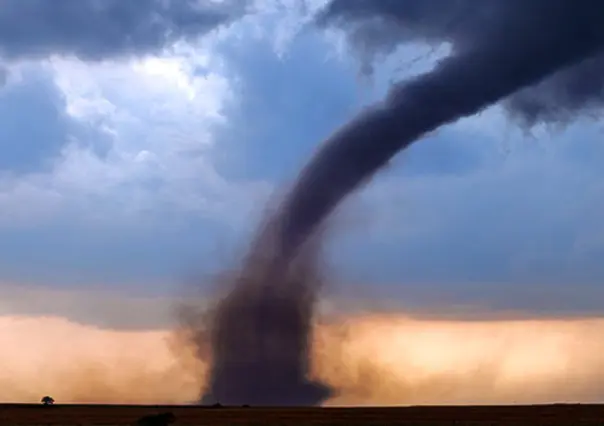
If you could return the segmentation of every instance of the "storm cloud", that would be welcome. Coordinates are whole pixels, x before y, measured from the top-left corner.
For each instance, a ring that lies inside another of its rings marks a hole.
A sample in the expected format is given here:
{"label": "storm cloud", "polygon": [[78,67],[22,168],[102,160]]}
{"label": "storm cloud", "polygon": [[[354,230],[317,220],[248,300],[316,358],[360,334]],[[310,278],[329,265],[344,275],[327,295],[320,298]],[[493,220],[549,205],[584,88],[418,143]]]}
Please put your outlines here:
{"label": "storm cloud", "polygon": [[[565,25],[582,14],[591,19],[595,29],[602,24],[603,8],[600,3],[589,0],[580,0],[571,4],[563,0],[548,1],[544,0],[393,0],[333,0],[319,15],[317,21],[322,26],[336,26],[345,30],[351,42],[359,52],[369,71],[374,61],[395,51],[400,44],[415,42],[427,43],[435,46],[445,44],[451,46],[451,55],[462,55],[466,52],[484,48],[496,50],[505,46],[513,53],[521,54],[531,41],[543,41],[552,34],[559,33],[559,25]],[[599,53],[580,61],[572,66],[559,70],[535,85],[520,90],[503,101],[510,115],[523,125],[530,127],[540,122],[556,122],[567,123],[578,115],[593,112],[601,108],[604,102],[604,54]],[[574,28],[565,38],[561,47],[580,41],[581,32]],[[565,16],[563,12],[568,6],[578,14]],[[560,22],[553,19],[556,14],[560,14]],[[532,59],[539,62],[539,54]]]}
{"label": "storm cloud", "polygon": [[219,2],[208,0],[180,0],[176,1],[154,0],[52,0],[0,0],[0,57],[10,59],[45,57],[51,55],[73,55],[84,60],[97,60],[158,52],[180,40],[190,41],[245,14],[248,6],[247,0],[226,0]]}

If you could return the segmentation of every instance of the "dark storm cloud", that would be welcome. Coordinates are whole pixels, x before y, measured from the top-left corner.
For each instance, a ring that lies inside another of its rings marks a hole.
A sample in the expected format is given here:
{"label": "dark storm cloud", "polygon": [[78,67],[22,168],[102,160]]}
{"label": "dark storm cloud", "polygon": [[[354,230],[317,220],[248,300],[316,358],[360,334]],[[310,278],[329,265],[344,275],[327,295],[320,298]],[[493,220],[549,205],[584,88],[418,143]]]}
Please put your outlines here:
{"label": "dark storm cloud", "polygon": [[[524,41],[545,40],[549,33],[557,32],[554,16],[571,4],[563,0],[349,0],[332,0],[320,14],[318,20],[321,25],[335,25],[346,29],[352,42],[362,53],[365,61],[372,62],[377,55],[391,53],[399,44],[408,42],[447,43],[451,45],[454,55],[480,48],[499,48],[505,43],[518,43],[510,47],[521,53]],[[577,115],[600,108],[604,101],[604,55],[595,55],[567,69],[560,70],[538,84],[522,90],[503,102],[511,114],[523,124],[530,126],[542,121],[568,122]],[[577,0],[574,9],[580,14],[590,15],[595,25],[596,20],[602,25],[602,3],[595,0]],[[573,37],[579,33],[568,32],[568,38],[563,42],[574,43]],[[562,13],[559,25],[565,25],[565,18]],[[520,31],[520,38],[511,34]],[[539,61],[538,55],[532,60]]]}
{"label": "dark storm cloud", "polygon": [[245,13],[248,4],[247,0],[225,0],[220,3],[208,0],[0,0],[0,57],[11,59],[25,57],[41,57],[53,54],[75,55],[82,59],[95,60],[112,57],[142,54],[157,51],[179,40],[195,38],[219,26],[230,22]]}

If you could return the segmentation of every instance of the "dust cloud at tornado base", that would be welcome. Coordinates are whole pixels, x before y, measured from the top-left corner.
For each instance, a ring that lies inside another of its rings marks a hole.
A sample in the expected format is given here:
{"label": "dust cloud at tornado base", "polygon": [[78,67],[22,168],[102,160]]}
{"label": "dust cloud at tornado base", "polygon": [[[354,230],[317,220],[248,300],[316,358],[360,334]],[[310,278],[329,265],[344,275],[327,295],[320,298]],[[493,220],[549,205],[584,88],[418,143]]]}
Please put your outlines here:
{"label": "dust cloud at tornado base", "polygon": [[[475,320],[471,321],[414,319],[402,313],[347,315],[323,321],[313,328],[313,341],[311,377],[337,390],[337,394],[325,401],[325,405],[459,404],[484,403],[499,404],[569,402],[601,402],[604,397],[604,319]],[[208,389],[209,367],[207,360],[197,357],[183,330],[118,331],[83,325],[61,318],[17,317],[0,317],[0,361],[2,365],[0,399],[6,401],[39,403],[41,396],[49,394],[59,403],[82,403],[197,404],[200,390]]]}
{"label": "dust cloud at tornado base", "polygon": [[[428,73],[394,85],[383,102],[363,112],[325,141],[304,169],[274,214],[267,219],[252,242],[249,253],[223,284],[230,290],[190,333],[201,354],[210,354],[209,385],[201,400],[205,403],[272,405],[320,405],[335,395],[326,382],[310,381],[313,326],[320,282],[320,237],[311,238],[341,201],[377,172],[392,157],[432,130],[475,113],[518,92],[520,97],[510,98],[509,105],[523,112],[526,123],[542,118],[530,86],[546,85],[560,73],[568,73],[575,66],[581,68],[601,54],[604,43],[604,5],[586,1],[556,0],[543,1],[490,0],[482,2],[482,6],[464,9],[467,21],[450,34],[437,28],[445,24],[437,19],[422,36],[434,39],[450,37],[453,43],[452,53]],[[399,7],[390,2],[333,0],[319,17],[318,23],[326,25],[364,19],[362,12],[373,12],[377,17],[390,18],[390,29],[398,30],[408,13],[428,19],[430,10],[413,1]],[[419,35],[424,22],[419,20],[416,24]],[[470,4],[463,1],[454,4]]]}

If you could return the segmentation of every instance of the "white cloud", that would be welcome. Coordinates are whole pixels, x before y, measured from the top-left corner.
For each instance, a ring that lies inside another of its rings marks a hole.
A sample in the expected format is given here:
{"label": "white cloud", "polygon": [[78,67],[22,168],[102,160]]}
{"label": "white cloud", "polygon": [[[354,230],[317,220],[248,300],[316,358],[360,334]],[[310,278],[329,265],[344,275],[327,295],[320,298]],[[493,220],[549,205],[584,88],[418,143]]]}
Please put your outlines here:
{"label": "white cloud", "polygon": [[18,178],[6,177],[2,183],[3,189],[0,201],[4,206],[2,217],[10,221],[15,216],[21,216],[25,206],[38,205],[38,213],[55,213],[62,208],[87,214],[89,218],[99,218],[110,213],[111,219],[139,217],[143,212],[168,210],[221,216],[217,210],[229,198],[241,193],[237,187],[224,179],[215,167],[214,158],[217,149],[213,135],[218,126],[228,125],[223,110],[227,103],[237,101],[231,83],[210,42],[196,47],[180,45],[160,57],[149,57],[137,60],[116,62],[86,63],[70,58],[55,58],[43,64],[26,64],[43,72],[51,72],[65,99],[67,112],[71,118],[95,134],[101,134],[112,143],[100,156],[89,143],[90,134],[86,133],[71,136],[51,172]]}

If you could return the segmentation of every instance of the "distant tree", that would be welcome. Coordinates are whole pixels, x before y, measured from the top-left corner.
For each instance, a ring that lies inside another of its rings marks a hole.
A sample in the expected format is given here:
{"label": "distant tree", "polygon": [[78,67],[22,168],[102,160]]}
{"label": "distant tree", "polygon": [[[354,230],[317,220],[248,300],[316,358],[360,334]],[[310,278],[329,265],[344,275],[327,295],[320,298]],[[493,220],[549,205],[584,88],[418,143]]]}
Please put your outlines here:
{"label": "distant tree", "polygon": [[48,406],[48,405],[52,405],[56,402],[55,401],[52,397],[48,396],[44,396],[41,400],[41,402],[42,404]]}

